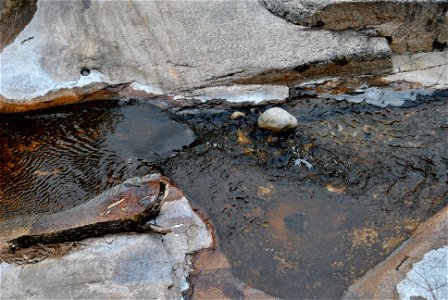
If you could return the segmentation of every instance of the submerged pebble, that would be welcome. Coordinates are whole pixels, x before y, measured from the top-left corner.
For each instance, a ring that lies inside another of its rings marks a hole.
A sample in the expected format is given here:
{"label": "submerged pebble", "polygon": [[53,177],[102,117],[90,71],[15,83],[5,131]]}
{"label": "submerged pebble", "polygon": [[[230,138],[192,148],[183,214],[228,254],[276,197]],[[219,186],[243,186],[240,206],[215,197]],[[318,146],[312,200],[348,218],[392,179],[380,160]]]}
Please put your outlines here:
{"label": "submerged pebble", "polygon": [[275,132],[284,132],[295,128],[298,126],[298,122],[296,118],[284,109],[278,107],[274,107],[267,110],[261,114],[258,120],[258,127]]}

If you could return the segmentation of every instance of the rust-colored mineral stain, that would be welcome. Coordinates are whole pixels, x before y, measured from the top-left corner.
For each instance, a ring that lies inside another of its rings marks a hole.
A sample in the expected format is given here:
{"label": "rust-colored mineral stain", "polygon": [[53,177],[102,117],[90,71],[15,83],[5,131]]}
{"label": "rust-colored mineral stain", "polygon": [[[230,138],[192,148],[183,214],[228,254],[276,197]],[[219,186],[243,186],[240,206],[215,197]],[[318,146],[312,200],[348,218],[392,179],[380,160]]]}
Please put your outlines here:
{"label": "rust-colored mineral stain", "polygon": [[136,90],[131,87],[130,82],[113,85],[105,83],[93,83],[86,86],[71,88],[67,88],[51,91],[41,96],[24,100],[10,99],[0,94],[0,114],[12,114],[54,108],[66,105],[70,105],[88,102],[108,100],[127,99],[133,98],[138,99],[151,99],[156,106],[163,107],[173,107],[181,105],[178,100],[176,102],[172,96],[154,94],[145,92],[140,90]]}
{"label": "rust-colored mineral stain", "polygon": [[69,89],[63,89],[50,92],[45,95],[23,101],[15,101],[0,95],[0,113],[15,113],[46,109],[67,105],[91,101],[100,100],[115,99],[119,97],[119,88],[107,88],[105,84],[94,84],[88,87]]}

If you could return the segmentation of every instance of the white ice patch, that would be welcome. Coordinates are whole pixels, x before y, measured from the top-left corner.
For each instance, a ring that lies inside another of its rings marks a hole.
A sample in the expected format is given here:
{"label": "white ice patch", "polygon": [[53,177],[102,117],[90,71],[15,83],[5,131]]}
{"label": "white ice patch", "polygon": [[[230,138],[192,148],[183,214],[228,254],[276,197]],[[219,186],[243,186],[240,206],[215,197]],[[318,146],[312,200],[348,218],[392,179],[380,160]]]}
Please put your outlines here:
{"label": "white ice patch", "polygon": [[275,85],[233,85],[231,86],[218,86],[205,88],[186,93],[182,96],[186,98],[193,98],[198,99],[204,102],[214,99],[225,99],[226,101],[235,103],[246,102],[258,103],[271,100],[285,100],[289,95],[289,89],[287,86]]}
{"label": "white ice patch", "polygon": [[400,282],[396,287],[401,300],[410,300],[414,298],[421,297],[437,300],[448,299],[448,246],[445,246],[436,250],[432,250],[425,254],[425,255],[421,261],[414,264],[411,270],[406,275],[405,279]]}
{"label": "white ice patch", "polygon": [[313,165],[307,161],[303,159],[297,158],[299,159],[294,160],[294,165],[300,166],[302,165],[306,166],[310,171],[312,169]]}
{"label": "white ice patch", "polygon": [[365,102],[372,105],[381,107],[394,106],[399,106],[403,105],[407,101],[416,101],[419,96],[429,95],[432,94],[432,91],[419,90],[420,89],[396,91],[392,89],[380,88],[373,87],[369,88],[357,90],[358,94],[324,94],[317,96],[320,98],[327,98],[334,99],[340,101],[344,100],[349,102],[358,103]]}
{"label": "white ice patch", "polygon": [[160,88],[152,86],[145,85],[138,82],[134,82],[131,84],[131,88],[132,88],[135,90],[143,91],[149,94],[159,94],[157,95],[163,94],[163,92]]}

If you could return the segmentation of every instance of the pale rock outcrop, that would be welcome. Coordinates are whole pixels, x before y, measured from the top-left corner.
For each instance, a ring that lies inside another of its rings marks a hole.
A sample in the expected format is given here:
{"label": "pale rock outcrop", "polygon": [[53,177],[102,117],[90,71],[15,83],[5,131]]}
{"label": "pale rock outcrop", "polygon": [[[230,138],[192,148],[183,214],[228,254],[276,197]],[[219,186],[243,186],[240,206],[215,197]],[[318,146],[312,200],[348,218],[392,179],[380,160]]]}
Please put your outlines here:
{"label": "pale rock outcrop", "polygon": [[444,89],[448,88],[448,50],[428,53],[423,52],[410,55],[392,55],[393,69],[391,74],[383,77],[383,80],[387,82],[406,81],[406,82],[415,83],[415,87],[422,87],[440,89]]}
{"label": "pale rock outcrop", "polygon": [[[141,87],[161,93],[176,93],[211,86],[239,83],[290,84],[303,79],[300,66],[312,64],[326,64],[336,61],[376,62],[357,70],[363,73],[383,72],[391,68],[389,45],[384,38],[370,38],[355,32],[334,32],[323,30],[314,31],[295,25],[273,15],[258,1],[99,1],[95,0],[75,1],[60,1],[38,0],[35,15],[13,42],[4,48],[0,55],[0,111],[29,110],[48,106],[64,92],[65,99],[60,99],[58,105],[84,100],[98,90],[110,88],[113,84],[136,83]],[[46,103],[38,107],[32,105],[41,101]]]}
{"label": "pale rock outcrop", "polygon": [[434,49],[440,49],[447,46],[448,40],[448,18],[447,14],[448,4],[447,0],[366,0],[362,1],[344,0],[261,0],[269,11],[275,15],[295,24],[333,30],[348,30],[352,29],[361,30],[369,35],[387,37],[392,49],[398,53],[421,51],[428,51]]}

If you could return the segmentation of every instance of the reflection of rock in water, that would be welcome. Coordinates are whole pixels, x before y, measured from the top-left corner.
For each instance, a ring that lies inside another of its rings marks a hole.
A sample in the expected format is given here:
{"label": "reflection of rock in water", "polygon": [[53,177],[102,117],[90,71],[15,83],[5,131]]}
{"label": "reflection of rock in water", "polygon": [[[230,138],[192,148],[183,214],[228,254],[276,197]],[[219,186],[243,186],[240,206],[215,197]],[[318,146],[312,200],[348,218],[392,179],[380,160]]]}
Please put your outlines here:
{"label": "reflection of rock in water", "polygon": [[128,178],[148,174],[148,162],[165,158],[175,150],[194,141],[194,135],[188,127],[174,121],[148,104],[136,103],[120,104],[116,101],[106,103],[93,103],[59,109],[49,112],[38,112],[17,116],[2,116],[0,124],[0,201],[2,208],[0,219],[29,214],[57,212],[67,208],[73,207]]}
{"label": "reflection of rock in water", "polygon": [[[196,204],[208,212],[215,225],[222,250],[229,256],[235,275],[251,286],[281,298],[340,298],[351,282],[383,259],[415,230],[416,226],[447,204],[446,184],[447,152],[446,99],[426,99],[422,97],[415,102],[392,108],[378,108],[363,104],[355,104],[342,101],[303,99],[283,106],[299,120],[300,127],[293,134],[277,135],[257,129],[256,123],[259,112],[257,108],[238,108],[246,114],[246,119],[230,120],[230,113],[183,115],[188,123],[195,128],[200,140],[207,141],[169,161],[166,170],[168,174]],[[308,161],[314,166],[310,169],[294,161],[298,158]]]}

